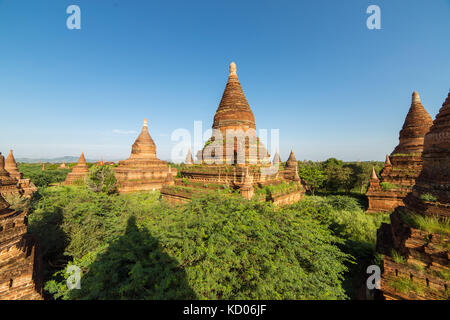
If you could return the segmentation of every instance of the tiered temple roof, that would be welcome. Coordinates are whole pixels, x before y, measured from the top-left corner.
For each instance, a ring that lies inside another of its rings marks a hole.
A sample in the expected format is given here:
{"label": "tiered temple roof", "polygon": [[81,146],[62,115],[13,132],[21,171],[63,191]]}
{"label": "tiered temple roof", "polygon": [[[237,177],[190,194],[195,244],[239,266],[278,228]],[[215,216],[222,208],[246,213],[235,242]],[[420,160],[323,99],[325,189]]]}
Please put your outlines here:
{"label": "tiered temple roof", "polygon": [[370,184],[366,194],[369,201],[369,206],[368,211],[372,212],[387,211],[393,211],[397,206],[405,204],[403,202],[406,195],[411,191],[416,179],[420,173],[422,168],[422,154],[425,134],[429,131],[433,121],[431,117],[425,109],[420,100],[418,93],[414,90],[411,105],[403,126],[399,135],[399,143],[390,156],[386,156],[385,166],[381,174],[381,180],[380,184]]}
{"label": "tiered temple roof", "polygon": [[80,156],[77,165],[73,166],[72,172],[68,173],[64,184],[68,185],[80,183],[84,183],[85,181],[86,176],[89,172],[89,168],[86,162],[86,160],[83,151]]}
{"label": "tiered temple roof", "polygon": [[168,174],[176,176],[176,169],[172,169],[169,173],[169,168],[167,162],[158,159],[156,153],[156,146],[148,131],[148,122],[144,118],[144,123],[140,134],[132,146],[131,156],[127,159],[119,162],[119,166],[114,169],[119,186],[119,192],[126,192],[150,190],[160,189],[165,184],[171,184]]}
{"label": "tiered temple roof", "polygon": [[[406,206],[399,207],[390,215],[391,224],[383,224],[377,233],[377,252],[384,254],[384,271],[381,283],[381,289],[385,299],[448,299],[449,277],[449,254],[450,236],[444,226],[450,214],[450,92],[432,125],[424,140],[424,147],[422,155],[423,167],[412,190],[405,199]],[[433,230],[418,221],[424,216],[428,216],[435,220]]]}
{"label": "tiered temple roof", "polygon": [[0,300],[29,300],[42,299],[42,263],[41,258],[37,244],[31,236],[26,234],[27,230],[26,223],[26,212],[9,209],[9,205],[0,194]]}

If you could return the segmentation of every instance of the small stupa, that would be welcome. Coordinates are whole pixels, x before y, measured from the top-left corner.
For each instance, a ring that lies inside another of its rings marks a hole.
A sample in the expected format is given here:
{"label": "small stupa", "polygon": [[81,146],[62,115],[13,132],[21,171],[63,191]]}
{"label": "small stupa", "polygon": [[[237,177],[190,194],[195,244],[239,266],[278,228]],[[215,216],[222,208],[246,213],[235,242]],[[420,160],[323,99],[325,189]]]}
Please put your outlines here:
{"label": "small stupa", "polygon": [[13,149],[12,151],[11,149],[5,162],[5,169],[10,175],[12,177],[16,179],[18,184],[19,189],[21,189],[24,196],[28,197],[32,195],[33,193],[37,191],[37,188],[30,179],[25,179],[24,180],[23,175],[18,169],[17,164],[13,154]]}
{"label": "small stupa", "polygon": [[77,184],[81,184],[85,182],[86,175],[89,173],[89,168],[86,162],[86,160],[83,152],[82,152],[78,160],[77,165],[74,166],[71,172],[67,174],[64,184],[67,185]]}
{"label": "small stupa", "polygon": [[[167,176],[169,172],[168,163],[157,158],[156,151],[156,146],[148,131],[148,124],[147,119],[144,119],[142,130],[138,137],[132,146],[131,155],[127,160],[119,161],[118,167],[114,168],[115,173],[118,183],[118,190],[123,193],[137,191],[146,191],[160,189],[165,184],[172,184],[173,182],[167,181]],[[172,168],[170,172],[174,177],[176,174],[176,169]]]}
{"label": "small stupa", "polygon": [[298,172],[298,161],[297,161],[293,150],[291,150],[290,154],[285,166],[284,173],[284,178],[287,180],[293,181],[300,182],[300,178]]}
{"label": "small stupa", "polygon": [[194,160],[190,150],[189,148],[185,159],[185,163],[186,165],[190,165],[194,164]]}
{"label": "small stupa", "polygon": [[4,156],[3,156],[0,151],[0,195],[1,193],[4,197],[5,196],[9,194],[22,194],[23,190],[20,189],[18,185],[18,180],[10,175],[10,174],[5,168],[5,160]]}
{"label": "small stupa", "polygon": [[399,143],[391,154],[386,157],[385,165],[381,175],[380,183],[376,184],[370,184],[366,194],[369,203],[368,212],[393,211],[398,205],[403,205],[405,196],[411,191],[416,179],[421,171],[422,167],[422,153],[424,146],[424,137],[429,130],[433,122],[431,117],[422,104],[418,93],[415,90],[412,95],[412,102],[404,123],[399,135]]}
{"label": "small stupa", "polygon": [[23,174],[19,172],[16,161],[13,154],[13,150],[10,150],[5,162],[5,168],[9,173],[10,175],[18,180],[23,178]]}
{"label": "small stupa", "polygon": [[67,166],[65,162],[62,162],[58,167],[58,169],[67,169]]}
{"label": "small stupa", "polygon": [[273,165],[277,165],[281,164],[281,160],[278,150],[277,150],[273,158],[272,163]]}

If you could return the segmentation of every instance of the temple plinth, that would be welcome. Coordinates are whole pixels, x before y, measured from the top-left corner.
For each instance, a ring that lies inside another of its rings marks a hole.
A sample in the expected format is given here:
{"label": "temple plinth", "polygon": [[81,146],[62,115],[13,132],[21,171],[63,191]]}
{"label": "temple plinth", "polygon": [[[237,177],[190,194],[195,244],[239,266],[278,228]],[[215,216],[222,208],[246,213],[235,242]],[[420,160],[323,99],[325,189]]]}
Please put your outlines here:
{"label": "temple plinth", "polygon": [[405,198],[405,206],[397,207],[390,217],[391,224],[383,223],[377,233],[377,252],[384,254],[384,271],[381,282],[381,291],[385,299],[412,299],[416,300],[441,299],[447,300],[449,296],[448,288],[450,284],[449,277],[450,235],[445,225],[450,215],[450,92],[426,136],[423,143],[422,161],[422,169],[411,192]]}
{"label": "temple plinth", "polygon": [[[118,181],[118,189],[121,193],[137,191],[142,191],[157,190],[161,189],[164,184],[173,184],[173,181],[168,181],[169,168],[168,163],[157,158],[156,151],[156,146],[148,131],[148,123],[145,118],[142,130],[140,134],[132,146],[131,156],[126,160],[119,161],[119,165],[114,169],[116,177]],[[173,177],[177,174],[175,168],[171,168],[170,173]]]}
{"label": "temple plinth", "polygon": [[71,172],[67,174],[64,184],[67,185],[79,184],[83,184],[85,181],[86,176],[89,172],[89,168],[86,162],[86,160],[83,152],[82,152],[78,160],[77,165],[74,166]]}
{"label": "temple plinth", "polygon": [[30,179],[25,179],[24,180],[23,175],[18,169],[17,164],[13,154],[13,149],[12,151],[11,149],[5,162],[5,170],[9,173],[11,177],[15,178],[17,180],[18,188],[22,190],[22,194],[27,197],[30,197],[33,193],[37,191],[37,187],[34,184]]}
{"label": "temple plinth", "polygon": [[390,156],[386,156],[385,166],[381,173],[381,179],[380,183],[376,185],[370,183],[366,195],[369,201],[369,206],[368,211],[373,212],[392,211],[398,206],[404,205],[404,199],[411,190],[422,168],[422,153],[424,146],[424,138],[433,123],[432,119],[422,104],[418,94],[415,90],[412,96],[412,102],[404,123],[399,135],[399,143]]}
{"label": "temple plinth", "polygon": [[42,260],[39,249],[35,240],[32,236],[27,235],[26,216],[26,211],[18,211],[10,209],[8,204],[0,194],[0,300],[42,300]]}
{"label": "temple plinth", "polygon": [[[164,187],[161,191],[163,198],[176,202],[187,202],[195,195],[220,190],[237,190],[245,199],[253,199],[268,200],[278,204],[287,204],[301,199],[304,193],[304,189],[298,176],[297,163],[294,156],[285,171],[279,166],[280,160],[279,156],[276,164],[271,164],[267,150],[257,135],[254,115],[246,98],[238,78],[236,64],[231,62],[227,82],[218,107],[215,114],[212,129],[212,136],[197,154],[197,160],[194,164],[188,153],[185,165],[180,172],[181,178],[175,180],[175,187]],[[275,193],[268,195],[264,195],[264,186],[286,184],[284,188],[277,189],[284,190],[285,194]]]}

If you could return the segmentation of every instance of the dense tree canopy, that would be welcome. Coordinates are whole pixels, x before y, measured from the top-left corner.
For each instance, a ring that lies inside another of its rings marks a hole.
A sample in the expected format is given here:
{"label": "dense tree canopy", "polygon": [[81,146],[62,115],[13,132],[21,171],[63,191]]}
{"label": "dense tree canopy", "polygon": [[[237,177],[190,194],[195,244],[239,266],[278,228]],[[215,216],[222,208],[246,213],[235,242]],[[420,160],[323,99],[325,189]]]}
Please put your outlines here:
{"label": "dense tree canopy", "polygon": [[[346,297],[341,284],[349,256],[337,247],[344,242],[330,230],[327,225],[300,211],[291,209],[276,209],[268,204],[235,199],[226,199],[210,196],[180,207],[172,207],[158,201],[153,193],[118,196],[111,196],[78,187],[60,187],[46,190],[35,207],[30,224],[30,231],[42,237],[52,239],[44,242],[46,257],[54,265],[64,257],[71,263],[81,266],[84,272],[81,291],[66,292],[64,282],[67,275],[58,268],[46,287],[55,297],[74,298],[134,299],[157,298],[257,299],[341,299]],[[50,230],[43,228],[51,220],[56,229]]]}

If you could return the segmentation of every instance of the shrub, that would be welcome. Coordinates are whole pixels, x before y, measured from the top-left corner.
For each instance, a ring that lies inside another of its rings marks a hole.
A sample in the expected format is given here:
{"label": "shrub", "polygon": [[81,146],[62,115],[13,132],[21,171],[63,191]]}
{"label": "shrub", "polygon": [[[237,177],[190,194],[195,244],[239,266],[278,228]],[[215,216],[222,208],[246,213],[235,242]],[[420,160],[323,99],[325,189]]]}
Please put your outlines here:
{"label": "shrub", "polygon": [[113,169],[109,166],[92,166],[89,171],[89,173],[86,178],[86,184],[88,188],[95,192],[103,192],[109,194],[111,194],[117,191],[117,181],[115,177]]}
{"label": "shrub", "polygon": [[433,202],[437,201],[437,197],[433,195],[430,193],[420,194],[420,199],[424,201]]}

